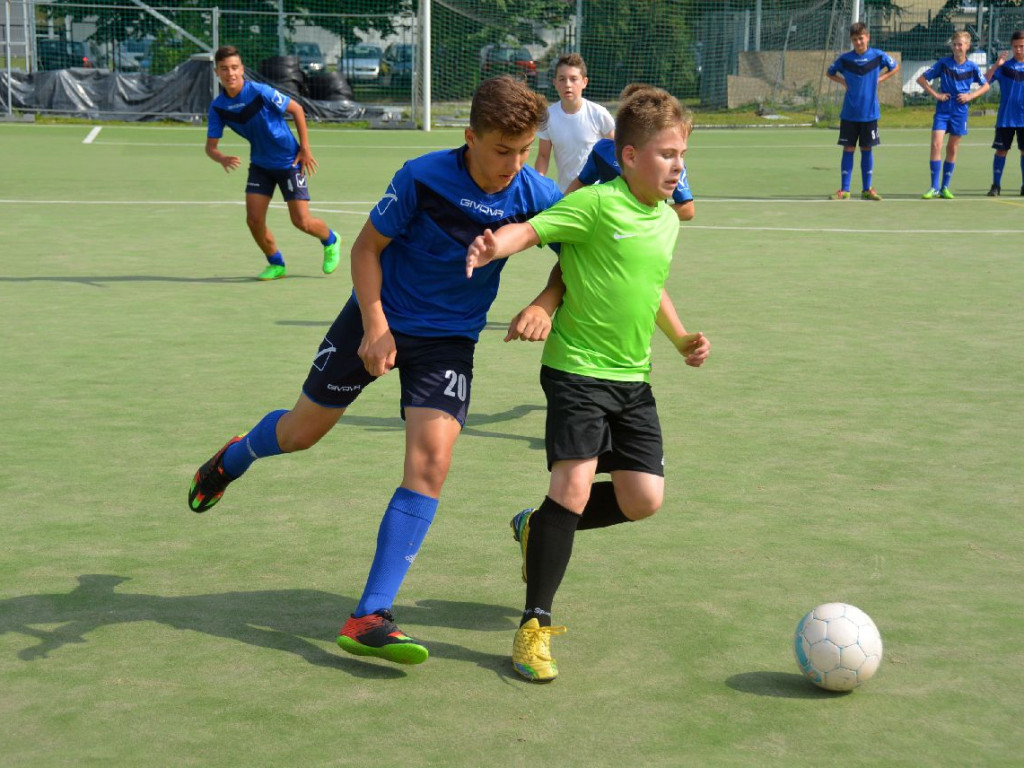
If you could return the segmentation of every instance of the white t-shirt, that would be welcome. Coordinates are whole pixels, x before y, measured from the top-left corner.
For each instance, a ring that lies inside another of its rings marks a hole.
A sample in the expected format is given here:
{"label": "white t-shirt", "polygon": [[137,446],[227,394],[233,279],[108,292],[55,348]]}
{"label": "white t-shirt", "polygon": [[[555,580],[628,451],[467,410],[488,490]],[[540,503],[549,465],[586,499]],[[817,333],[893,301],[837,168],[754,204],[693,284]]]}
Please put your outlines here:
{"label": "white t-shirt", "polygon": [[615,126],[614,120],[607,108],[583,98],[581,108],[574,114],[565,114],[560,102],[550,105],[547,112],[547,126],[536,134],[538,138],[551,141],[554,159],[558,172],[557,184],[563,193],[582,169],[594,144],[600,139],[613,131]]}

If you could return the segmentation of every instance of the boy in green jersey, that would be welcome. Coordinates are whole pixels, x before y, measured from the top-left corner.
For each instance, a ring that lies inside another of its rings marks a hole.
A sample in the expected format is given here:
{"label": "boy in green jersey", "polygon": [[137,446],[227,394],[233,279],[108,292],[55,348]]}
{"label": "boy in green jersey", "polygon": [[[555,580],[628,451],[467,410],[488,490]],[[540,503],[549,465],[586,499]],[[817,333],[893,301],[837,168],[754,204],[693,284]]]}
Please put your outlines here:
{"label": "boy in green jersey", "polygon": [[[557,677],[557,666],[550,653],[550,636],[566,631],[551,622],[552,602],[570,559],[575,531],[609,526],[649,517],[661,506],[664,493],[663,451],[659,419],[650,386],[651,340],[656,325],[670,338],[689,366],[700,367],[709,355],[710,343],[701,333],[687,333],[664,289],[680,223],[666,200],[671,198],[681,174],[692,120],[688,111],[663,89],[647,88],[634,94],[621,105],[616,121],[615,145],[622,176],[614,181],[581,189],[525,223],[510,224],[476,237],[466,252],[467,277],[472,277],[473,269],[538,244],[561,243],[559,259],[565,290],[542,354],[541,384],[547,397],[546,448],[551,476],[548,495],[536,510],[525,510],[512,519],[513,531],[523,551],[527,604],[512,647],[515,671],[530,681],[545,682]],[[611,482],[593,482],[598,472],[611,474]]]}

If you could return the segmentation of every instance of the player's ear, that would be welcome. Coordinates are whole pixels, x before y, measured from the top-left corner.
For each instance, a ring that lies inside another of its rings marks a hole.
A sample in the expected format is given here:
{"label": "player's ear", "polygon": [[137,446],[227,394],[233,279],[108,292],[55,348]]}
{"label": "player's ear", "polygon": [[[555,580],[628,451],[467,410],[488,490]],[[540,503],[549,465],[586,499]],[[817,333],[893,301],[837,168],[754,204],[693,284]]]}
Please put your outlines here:
{"label": "player's ear", "polygon": [[472,146],[475,142],[476,136],[473,130],[469,128],[465,128],[464,135],[465,141],[467,145]]}
{"label": "player's ear", "polygon": [[634,145],[626,145],[622,150],[622,160],[623,164],[632,167],[635,163],[637,151]]}

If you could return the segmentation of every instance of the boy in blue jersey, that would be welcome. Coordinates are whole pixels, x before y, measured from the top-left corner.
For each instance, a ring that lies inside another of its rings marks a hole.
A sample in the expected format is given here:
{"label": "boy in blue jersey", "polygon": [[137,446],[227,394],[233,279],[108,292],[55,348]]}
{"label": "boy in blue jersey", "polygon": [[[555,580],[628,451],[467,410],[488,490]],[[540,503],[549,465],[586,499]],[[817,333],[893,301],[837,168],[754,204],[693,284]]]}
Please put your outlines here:
{"label": "boy in blue jersey", "polygon": [[[254,239],[265,255],[268,265],[257,279],[270,280],[286,277],[286,266],[273,235],[266,223],[267,213],[275,187],[279,187],[287,204],[292,223],[298,229],[319,239],[323,247],[322,271],[328,275],[336,269],[340,258],[340,242],[337,235],[320,219],[310,215],[307,176],[314,174],[318,166],[310,148],[304,111],[298,103],[269,86],[245,80],[241,56],[234,46],[222,46],[214,53],[216,72],[223,90],[212,102],[209,110],[206,154],[228,172],[240,166],[241,157],[223,154],[217,147],[226,125],[252,145],[246,192],[246,208],[247,224]],[[292,116],[298,135],[298,141],[292,134],[285,119],[286,114]]]}
{"label": "boy in blue jersey", "polygon": [[[657,409],[650,384],[651,339],[655,326],[665,333],[689,365],[699,367],[706,361],[711,345],[701,332],[688,334],[664,288],[679,231],[678,219],[663,202],[671,197],[681,175],[691,121],[688,111],[663,89],[647,87],[634,93],[619,109],[614,136],[622,175],[607,183],[583,188],[530,220],[477,236],[466,253],[466,275],[475,281],[478,270],[535,245],[557,242],[566,291],[544,347],[540,380],[548,402],[545,439],[550,476],[548,493],[539,508],[523,510],[511,520],[515,539],[520,543],[526,587],[525,609],[513,643],[512,660],[515,671],[531,682],[549,682],[559,674],[550,649],[551,636],[566,632],[565,627],[552,625],[552,604],[571,557],[576,532],[626,523],[649,517],[659,509],[664,497],[663,443]],[[596,473],[611,473],[611,482],[595,482]]]}
{"label": "boy in blue jersey", "polygon": [[997,115],[995,137],[992,146],[996,151],[993,160],[993,181],[987,196],[997,196],[1001,194],[1001,180],[1007,156],[1015,137],[1021,154],[1022,185],[1020,194],[1024,197],[1024,28],[1013,32],[1011,39],[1012,59],[1009,52],[1002,52],[985,77],[990,83],[998,81],[1000,88],[1000,103]]}
{"label": "boy in blue jersey", "polygon": [[[622,174],[616,155],[614,139],[600,139],[593,147],[582,169],[576,179],[566,188],[566,195],[582,187],[597,183],[605,183],[613,180]],[[680,222],[693,220],[695,213],[694,197],[688,184],[688,175],[685,164],[669,204],[675,211]],[[635,83],[626,86],[619,95],[619,100],[622,104],[637,91],[651,87],[645,84]],[[692,124],[688,130],[692,134]]]}
{"label": "boy in blue jersey", "polygon": [[865,23],[857,22],[850,26],[852,50],[839,56],[827,70],[827,77],[846,88],[841,115],[840,134],[838,144],[843,147],[841,166],[841,186],[831,199],[849,199],[855,151],[859,142],[861,153],[862,199],[878,201],[882,199],[872,186],[874,163],[872,148],[880,144],[878,133],[878,122],[880,115],[878,89],[881,84],[898,72],[899,64],[883,51],[869,47],[870,37]]}
{"label": "boy in blue jersey", "polygon": [[[968,133],[968,104],[988,91],[990,86],[975,62],[966,60],[971,43],[971,35],[964,30],[952,34],[950,43],[953,55],[939,60],[917,78],[917,83],[937,101],[932,129],[930,161],[931,185],[928,191],[922,195],[923,199],[943,198],[954,199],[949,186],[955,167],[958,147],[962,137]],[[940,159],[943,141],[948,132],[949,136],[944,164]],[[936,91],[930,83],[935,78],[940,78],[940,90]],[[976,83],[981,87],[972,91],[971,86]]]}
{"label": "boy in blue jersey", "polygon": [[[350,252],[354,291],[320,345],[294,409],[271,411],[245,435],[233,438],[196,472],[188,495],[191,510],[202,513],[218,502],[228,484],[242,475],[256,459],[308,449],[327,434],[367,385],[396,367],[399,371],[402,415],[407,428],[403,480],[390,499],[379,528],[376,553],[360,601],[336,639],[346,652],[409,664],[421,663],[429,656],[426,647],[405,635],[395,624],[391,605],[434,517],[455,444],[469,409],[475,345],[500,282],[501,264],[482,270],[477,281],[464,280],[465,249],[483,230],[530,218],[562,198],[557,186],[526,164],[546,109],[545,99],[511,76],[486,79],[474,93],[464,147],[430,153],[409,161],[398,171],[367,219]],[[507,338],[545,339],[560,290],[553,304],[541,298],[514,318]],[[350,460],[359,461],[358,445],[354,445]]]}

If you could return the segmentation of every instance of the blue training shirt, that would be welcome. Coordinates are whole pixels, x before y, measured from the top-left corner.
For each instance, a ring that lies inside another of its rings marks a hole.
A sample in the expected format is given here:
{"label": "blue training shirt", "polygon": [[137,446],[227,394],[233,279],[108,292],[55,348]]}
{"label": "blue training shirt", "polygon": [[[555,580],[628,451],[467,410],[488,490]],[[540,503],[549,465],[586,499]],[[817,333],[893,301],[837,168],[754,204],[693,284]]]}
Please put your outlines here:
{"label": "blue training shirt", "polygon": [[852,50],[840,55],[827,70],[829,75],[840,74],[846,82],[847,87],[841,112],[840,119],[856,122],[864,122],[877,121],[880,116],[878,93],[878,83],[882,67],[891,70],[898,68],[895,60],[883,51],[869,47],[864,54],[858,54]]}
{"label": "blue training shirt", "polygon": [[465,162],[466,145],[458,149],[436,151],[409,161],[395,174],[385,193],[370,213],[370,221],[380,234],[392,239],[381,253],[382,282],[381,293],[383,308],[390,327],[400,333],[424,337],[462,336],[477,340],[486,322],[486,314],[496,296],[506,258],[476,269],[468,280],[465,274],[466,251],[473,240],[487,228],[495,230],[507,223],[525,222],[563,197],[554,181],[538,174],[532,166],[524,166],[505,189],[490,195],[482,191],[471,177]]}
{"label": "blue training shirt", "polygon": [[966,117],[969,109],[968,104],[959,104],[956,99],[957,95],[969,93],[973,83],[984,84],[986,80],[977,64],[971,60],[967,60],[962,64],[957,64],[954,58],[950,56],[941,59],[922,73],[923,77],[929,81],[939,77],[941,92],[950,94],[951,98],[947,101],[936,101],[936,114]]}
{"label": "blue training shirt", "polygon": [[[577,178],[585,184],[605,183],[613,180],[621,175],[621,169],[617,160],[614,139],[600,139],[594,146]],[[685,165],[672,196],[672,204],[681,204],[694,200],[693,195],[688,185],[687,171]]]}
{"label": "blue training shirt", "polygon": [[1000,103],[998,111],[996,124],[996,128],[1015,127],[1024,127],[1024,62],[1018,62],[1014,59],[1010,59],[996,69],[992,76],[992,82],[998,82],[1000,87]]}
{"label": "blue training shirt", "polygon": [[270,170],[278,170],[292,167],[299,148],[298,142],[292,133],[284,116],[291,99],[267,84],[245,81],[241,91],[232,99],[222,90],[211,104],[209,111],[207,137],[221,139],[226,125],[249,142],[251,146],[251,163]]}

